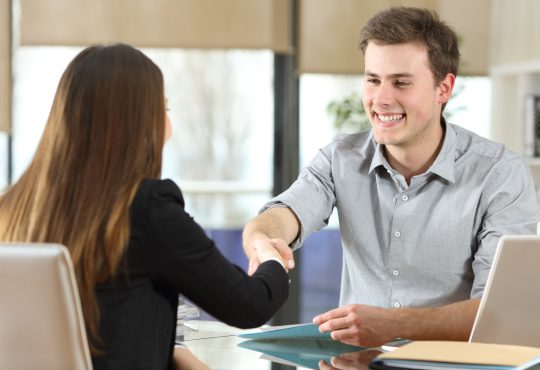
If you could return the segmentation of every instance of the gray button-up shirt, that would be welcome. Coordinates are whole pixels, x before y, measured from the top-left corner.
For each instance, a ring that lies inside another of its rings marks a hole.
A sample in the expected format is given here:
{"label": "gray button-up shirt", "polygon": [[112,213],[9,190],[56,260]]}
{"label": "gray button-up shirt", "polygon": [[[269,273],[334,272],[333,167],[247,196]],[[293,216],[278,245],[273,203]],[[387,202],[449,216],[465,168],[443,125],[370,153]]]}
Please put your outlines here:
{"label": "gray button-up shirt", "polygon": [[383,307],[420,306],[435,306],[481,296],[485,285],[499,237],[504,234],[536,234],[538,218],[538,207],[534,185],[528,166],[520,156],[495,143],[457,126],[446,124],[444,141],[440,153],[430,168],[423,174],[413,177],[408,186],[403,176],[390,167],[384,155],[384,146],[375,144],[371,131],[338,136],[318,154],[289,189],[269,202],[265,207],[288,206],[295,212],[301,223],[300,236],[293,247],[297,248],[313,232],[326,226],[333,209],[337,206],[343,249],[343,264],[340,304],[360,303]]}

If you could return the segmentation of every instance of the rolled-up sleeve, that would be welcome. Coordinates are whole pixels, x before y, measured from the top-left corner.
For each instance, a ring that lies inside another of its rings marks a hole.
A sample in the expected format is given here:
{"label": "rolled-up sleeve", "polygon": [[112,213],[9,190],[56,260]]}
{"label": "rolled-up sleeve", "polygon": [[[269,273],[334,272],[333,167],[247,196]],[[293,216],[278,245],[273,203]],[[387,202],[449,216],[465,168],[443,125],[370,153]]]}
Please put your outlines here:
{"label": "rolled-up sleeve", "polygon": [[269,201],[261,210],[261,212],[269,208],[276,207],[288,207],[295,213],[299,220],[301,225],[300,235],[291,246],[294,249],[299,248],[307,237],[312,233],[321,229],[327,225],[335,204],[334,183],[332,177],[331,150],[331,145],[320,150],[316,156],[307,167],[303,169],[297,180],[293,183],[289,189]]}

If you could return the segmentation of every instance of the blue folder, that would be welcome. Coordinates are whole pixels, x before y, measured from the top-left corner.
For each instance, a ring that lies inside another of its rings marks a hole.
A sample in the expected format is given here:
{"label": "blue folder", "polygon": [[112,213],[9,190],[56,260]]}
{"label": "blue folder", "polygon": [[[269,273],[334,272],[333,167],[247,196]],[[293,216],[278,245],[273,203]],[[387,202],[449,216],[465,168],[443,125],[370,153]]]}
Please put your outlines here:
{"label": "blue folder", "polygon": [[325,339],[306,340],[298,339],[256,339],[252,340],[247,340],[238,344],[238,346],[244,348],[259,352],[265,355],[270,356],[272,361],[290,364],[310,368],[318,368],[318,361],[323,360],[329,363],[331,358],[340,354],[365,350],[365,348],[348,345],[337,341]]}
{"label": "blue folder", "polygon": [[290,325],[273,327],[260,331],[249,333],[240,334],[239,337],[250,339],[326,339],[331,340],[330,333],[321,333],[317,325],[313,324],[301,324],[297,325]]}
{"label": "blue folder", "polygon": [[298,325],[280,326],[256,332],[241,334],[240,337],[250,339],[240,343],[237,346],[259,352],[269,357],[272,361],[310,368],[317,368],[319,360],[325,360],[328,364],[332,357],[345,353],[354,352],[365,350],[365,348],[344,344],[331,338],[329,333],[320,333],[318,327],[313,324],[302,324]]}

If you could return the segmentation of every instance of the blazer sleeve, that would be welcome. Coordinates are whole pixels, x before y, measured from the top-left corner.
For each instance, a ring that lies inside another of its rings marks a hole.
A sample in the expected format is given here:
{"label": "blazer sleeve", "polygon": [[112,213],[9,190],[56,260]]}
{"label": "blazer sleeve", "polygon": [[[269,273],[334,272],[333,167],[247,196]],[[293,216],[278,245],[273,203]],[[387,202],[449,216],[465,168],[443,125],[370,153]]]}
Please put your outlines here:
{"label": "blazer sleeve", "polygon": [[[179,188],[171,180],[144,180],[132,207],[132,217],[140,219],[138,223],[132,225],[137,231],[143,247],[145,264],[152,279],[182,294],[217,319],[231,325],[242,328],[257,327],[268,321],[288,298],[288,275],[281,265],[273,260],[262,264],[251,278],[239,267],[229,262],[216,247],[203,230],[184,209],[184,202]],[[139,213],[144,217],[136,217]]]}

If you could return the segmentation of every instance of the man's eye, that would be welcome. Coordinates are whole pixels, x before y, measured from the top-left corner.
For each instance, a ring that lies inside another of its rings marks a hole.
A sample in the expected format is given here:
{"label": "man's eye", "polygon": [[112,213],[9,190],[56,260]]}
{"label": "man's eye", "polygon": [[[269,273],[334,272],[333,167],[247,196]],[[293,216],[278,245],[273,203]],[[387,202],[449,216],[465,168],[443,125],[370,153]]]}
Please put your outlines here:
{"label": "man's eye", "polygon": [[400,80],[396,81],[395,82],[394,84],[399,87],[409,86],[410,84],[409,82],[405,81],[398,81]]}
{"label": "man's eye", "polygon": [[378,80],[377,79],[373,79],[369,78],[371,79],[367,79],[367,82],[373,84],[379,83],[378,82]]}

